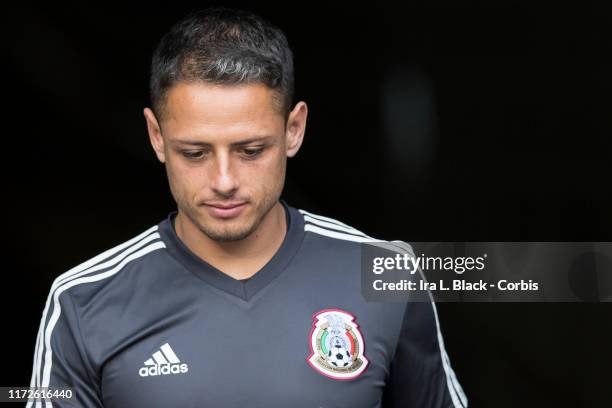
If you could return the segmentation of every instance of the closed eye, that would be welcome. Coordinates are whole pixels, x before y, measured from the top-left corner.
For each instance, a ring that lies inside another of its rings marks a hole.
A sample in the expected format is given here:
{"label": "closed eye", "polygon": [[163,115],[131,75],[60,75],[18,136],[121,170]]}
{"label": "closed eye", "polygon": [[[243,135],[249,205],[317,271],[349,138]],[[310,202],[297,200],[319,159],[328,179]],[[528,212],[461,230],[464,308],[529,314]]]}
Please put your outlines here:
{"label": "closed eye", "polygon": [[201,151],[182,151],[181,154],[185,157],[192,160],[196,159],[200,159],[204,157],[205,157],[205,152],[200,150]]}
{"label": "closed eye", "polygon": [[246,148],[242,149],[242,154],[245,158],[250,159],[256,158],[258,156],[264,151],[264,147],[259,147],[255,148]]}

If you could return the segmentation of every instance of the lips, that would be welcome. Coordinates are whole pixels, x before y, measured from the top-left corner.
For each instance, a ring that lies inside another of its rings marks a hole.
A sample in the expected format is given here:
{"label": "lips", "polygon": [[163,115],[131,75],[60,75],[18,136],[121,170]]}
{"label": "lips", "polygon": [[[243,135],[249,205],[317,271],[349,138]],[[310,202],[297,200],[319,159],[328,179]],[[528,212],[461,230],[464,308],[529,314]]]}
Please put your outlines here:
{"label": "lips", "polygon": [[225,203],[207,202],[203,203],[208,206],[209,206],[222,209],[228,209],[237,207],[245,204],[245,202]]}
{"label": "lips", "polygon": [[232,218],[237,216],[243,211],[247,204],[246,202],[233,202],[229,203],[225,202],[205,202],[204,205],[212,216],[218,218]]}

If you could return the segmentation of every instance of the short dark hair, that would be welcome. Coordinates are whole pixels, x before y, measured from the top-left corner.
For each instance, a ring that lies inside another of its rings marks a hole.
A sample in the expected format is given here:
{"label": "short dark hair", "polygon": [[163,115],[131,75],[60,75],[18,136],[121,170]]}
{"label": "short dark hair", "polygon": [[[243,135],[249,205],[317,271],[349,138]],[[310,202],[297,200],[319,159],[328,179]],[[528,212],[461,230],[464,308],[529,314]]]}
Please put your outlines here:
{"label": "short dark hair", "polygon": [[216,7],[192,12],[173,26],[162,38],[154,51],[152,59],[150,83],[150,94],[153,111],[159,119],[164,109],[166,92],[176,83],[201,81],[219,84],[261,83],[274,90],[279,110],[286,116],[291,109],[294,90],[293,56],[286,37],[282,31],[259,16],[247,11]]}

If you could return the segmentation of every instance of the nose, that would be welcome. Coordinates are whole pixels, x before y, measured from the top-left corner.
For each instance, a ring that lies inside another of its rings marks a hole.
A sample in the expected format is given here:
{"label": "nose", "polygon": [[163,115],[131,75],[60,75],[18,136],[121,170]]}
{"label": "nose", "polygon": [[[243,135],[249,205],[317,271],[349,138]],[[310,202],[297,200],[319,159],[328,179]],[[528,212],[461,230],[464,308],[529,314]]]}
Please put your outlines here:
{"label": "nose", "polygon": [[212,178],[211,183],[212,189],[220,196],[228,198],[234,195],[238,189],[239,185],[238,179],[228,153],[221,152],[215,156],[214,165],[213,163],[214,168],[211,175]]}

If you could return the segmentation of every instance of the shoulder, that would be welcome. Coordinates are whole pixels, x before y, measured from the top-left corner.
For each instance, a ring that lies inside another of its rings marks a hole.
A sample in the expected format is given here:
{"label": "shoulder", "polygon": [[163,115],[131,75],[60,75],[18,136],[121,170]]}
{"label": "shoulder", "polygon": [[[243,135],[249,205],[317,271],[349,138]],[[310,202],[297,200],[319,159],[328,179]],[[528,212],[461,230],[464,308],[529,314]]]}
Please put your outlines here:
{"label": "shoulder", "polygon": [[115,279],[120,278],[129,270],[151,259],[158,250],[166,247],[158,231],[158,225],[154,225],[141,233],[122,243],[104,251],[97,255],[81,263],[58,276],[53,282],[50,290],[49,297],[58,297],[63,293],[67,291],[73,295],[82,292],[87,292]]}
{"label": "shoulder", "polygon": [[400,253],[414,254],[412,247],[406,242],[398,240],[387,240],[370,236],[363,232],[339,220],[307,211],[303,209],[297,209],[304,219],[304,232],[311,234],[314,239],[324,242],[330,245],[345,245],[361,248],[364,244],[368,247],[377,248],[383,251],[388,251]]}
{"label": "shoulder", "polygon": [[351,242],[370,242],[376,240],[355,228],[335,219],[310,212],[302,209],[298,209],[304,220],[304,228],[305,232],[309,232],[316,235],[333,239]]}

